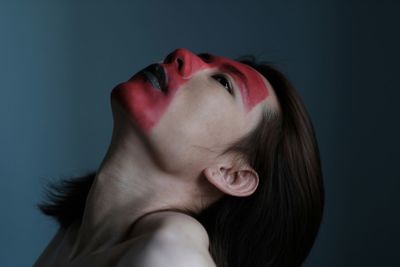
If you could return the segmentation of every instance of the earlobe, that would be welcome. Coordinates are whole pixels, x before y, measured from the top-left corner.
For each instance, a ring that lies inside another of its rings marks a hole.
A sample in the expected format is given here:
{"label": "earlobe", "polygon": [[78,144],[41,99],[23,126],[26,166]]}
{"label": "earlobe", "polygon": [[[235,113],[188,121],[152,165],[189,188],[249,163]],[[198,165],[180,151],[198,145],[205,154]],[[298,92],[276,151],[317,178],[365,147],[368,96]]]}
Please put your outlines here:
{"label": "earlobe", "polygon": [[242,168],[236,169],[232,167],[228,168],[223,166],[215,166],[204,169],[203,173],[207,180],[211,183],[221,191],[227,194],[235,196],[248,196],[252,194],[258,188],[259,178],[256,172],[251,168],[247,166],[242,166]]}

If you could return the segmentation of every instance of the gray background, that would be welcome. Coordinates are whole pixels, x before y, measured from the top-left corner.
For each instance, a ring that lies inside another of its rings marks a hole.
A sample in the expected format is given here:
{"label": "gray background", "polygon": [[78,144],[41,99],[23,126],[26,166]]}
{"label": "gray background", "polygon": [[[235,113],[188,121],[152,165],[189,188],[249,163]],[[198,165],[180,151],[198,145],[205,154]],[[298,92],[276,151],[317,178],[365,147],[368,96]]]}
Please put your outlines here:
{"label": "gray background", "polygon": [[47,179],[67,177],[96,169],[103,158],[111,137],[112,123],[109,95],[114,86],[148,64],[161,60],[174,48],[184,47],[196,52],[207,52],[229,57],[252,53],[261,59],[277,62],[297,87],[307,106],[314,122],[321,150],[327,195],[326,212],[319,237],[305,266],[399,266],[399,194],[399,118],[399,6],[398,1],[251,1],[50,1],[0,1],[0,118],[1,122],[0,141],[1,148],[0,161],[0,235],[1,239],[0,266],[31,266],[56,231],[56,224],[38,213],[35,206],[42,196],[42,187]]}

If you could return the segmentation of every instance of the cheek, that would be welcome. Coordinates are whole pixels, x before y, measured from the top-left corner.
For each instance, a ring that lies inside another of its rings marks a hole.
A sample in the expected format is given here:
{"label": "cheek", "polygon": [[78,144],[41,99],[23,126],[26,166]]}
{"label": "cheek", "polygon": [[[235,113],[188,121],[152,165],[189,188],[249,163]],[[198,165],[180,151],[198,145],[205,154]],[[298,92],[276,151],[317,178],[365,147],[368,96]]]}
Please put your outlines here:
{"label": "cheek", "polygon": [[232,105],[226,101],[215,98],[208,100],[205,104],[206,108],[196,110],[193,114],[193,121],[189,122],[192,128],[191,134],[197,138],[197,142],[202,145],[211,149],[225,147],[225,144],[230,142],[234,138],[236,133],[240,130],[240,119],[242,115],[238,111],[238,109],[234,109]]}
{"label": "cheek", "polygon": [[133,78],[116,86],[112,91],[111,98],[121,105],[121,106],[128,114],[133,121],[145,132],[149,132],[154,125],[157,124],[171,101],[171,98],[168,98],[159,91],[154,89],[148,81],[144,79],[142,75],[136,74]]}
{"label": "cheek", "polygon": [[[186,149],[192,149],[198,147],[212,148],[216,145],[219,145],[232,137],[232,133],[234,133],[239,129],[238,120],[241,115],[235,107],[229,95],[225,93],[222,89],[213,87],[201,88],[197,86],[189,86],[179,91],[177,96],[164,115],[160,122],[153,130],[160,135],[156,138],[164,139],[167,135],[170,144],[175,143],[177,147],[189,147]],[[212,90],[221,90],[219,93]]]}

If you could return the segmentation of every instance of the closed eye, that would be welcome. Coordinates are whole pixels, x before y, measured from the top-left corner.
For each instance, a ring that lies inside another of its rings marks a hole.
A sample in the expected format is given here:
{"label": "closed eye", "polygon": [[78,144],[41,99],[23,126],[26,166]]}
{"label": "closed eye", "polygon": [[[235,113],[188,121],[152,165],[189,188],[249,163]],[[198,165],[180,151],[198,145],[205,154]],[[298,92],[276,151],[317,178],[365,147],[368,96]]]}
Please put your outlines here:
{"label": "closed eye", "polygon": [[221,74],[216,74],[211,77],[213,78],[218,82],[232,95],[233,95],[233,88],[229,79],[225,75]]}

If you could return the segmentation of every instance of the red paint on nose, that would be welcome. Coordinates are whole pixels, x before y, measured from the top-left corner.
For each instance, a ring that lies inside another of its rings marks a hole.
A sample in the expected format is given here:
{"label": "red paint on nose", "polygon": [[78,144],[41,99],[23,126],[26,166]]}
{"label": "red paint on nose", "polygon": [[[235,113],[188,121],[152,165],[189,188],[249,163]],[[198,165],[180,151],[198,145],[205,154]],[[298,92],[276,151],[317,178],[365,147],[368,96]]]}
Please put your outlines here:
{"label": "red paint on nose", "polygon": [[192,75],[194,73],[203,68],[207,65],[196,55],[189,50],[182,48],[180,48],[175,50],[171,53],[165,58],[164,62],[169,68],[176,72],[184,79],[189,79]]}
{"label": "red paint on nose", "polygon": [[[205,61],[187,49],[181,48],[175,50],[166,57],[162,65],[166,74],[167,94],[162,93],[158,89],[154,88],[150,82],[143,77],[143,74],[139,73],[135,75],[128,81],[114,88],[112,96],[120,103],[143,129],[148,132],[157,124],[171,103],[177,91],[198,71],[203,69],[210,68],[225,72],[231,75],[239,86],[240,92],[248,112],[258,103],[269,96],[268,89],[261,77],[255,70],[241,63],[223,57],[213,56],[209,60]],[[240,75],[246,79],[242,80],[238,76],[226,69],[227,65],[233,66],[242,73]]]}
{"label": "red paint on nose", "polygon": [[[233,74],[235,80],[239,85],[242,96],[244,100],[247,111],[250,111],[253,107],[264,99],[269,95],[268,90],[263,81],[260,74],[249,66],[227,58],[209,55],[211,59],[205,61],[187,49],[180,48],[175,50],[167,56],[164,62],[164,66],[169,77],[169,87],[173,90],[183,85],[195,73],[200,70],[208,68],[214,68],[225,72],[227,65],[233,66],[240,71],[245,78],[246,82],[245,84],[242,80]],[[229,69],[227,72],[230,73]]]}

